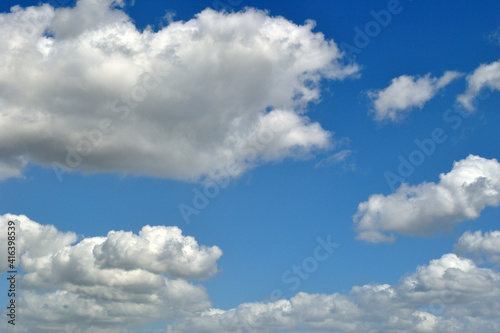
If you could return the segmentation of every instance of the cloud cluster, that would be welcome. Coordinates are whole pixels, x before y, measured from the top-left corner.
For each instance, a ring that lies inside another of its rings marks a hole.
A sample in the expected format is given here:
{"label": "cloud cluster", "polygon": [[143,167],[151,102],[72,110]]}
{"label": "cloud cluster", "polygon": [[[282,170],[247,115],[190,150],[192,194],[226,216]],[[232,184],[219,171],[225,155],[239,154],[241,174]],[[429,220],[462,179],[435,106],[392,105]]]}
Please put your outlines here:
{"label": "cloud cluster", "polygon": [[467,81],[467,89],[465,93],[457,97],[457,101],[463,105],[467,109],[471,111],[475,109],[473,102],[474,99],[483,89],[488,88],[492,90],[500,90],[500,59],[499,61],[493,62],[489,64],[483,64],[476,68],[473,73],[469,74],[466,79]]}
{"label": "cloud cluster", "polygon": [[[283,330],[290,332],[320,331],[325,332],[371,332],[375,333],[390,332],[495,332],[500,329],[499,316],[495,309],[500,308],[500,274],[490,269],[477,267],[472,261],[451,253],[431,261],[428,265],[419,267],[415,273],[404,278],[397,285],[375,284],[353,287],[348,295],[336,294],[309,294],[301,292],[288,300],[278,300],[268,303],[247,303],[226,311],[215,309],[204,311],[200,316],[179,320],[168,327],[167,332],[175,333],[192,332],[275,332]],[[469,306],[474,302],[474,307]]]}
{"label": "cloud cluster", "polygon": [[407,116],[413,107],[417,107],[422,108],[426,102],[433,98],[439,90],[446,86],[452,81],[463,74],[455,71],[446,71],[443,76],[439,78],[430,76],[430,73],[422,77],[418,77],[405,75],[392,79],[391,83],[386,89],[371,91],[368,94],[373,101],[373,111],[375,115],[375,120],[380,121],[389,120],[395,122],[400,120]]}
{"label": "cloud cluster", "polygon": [[[18,302],[23,318],[21,326],[25,325],[39,332],[49,332],[62,331],[66,325],[75,324],[92,332],[99,328],[125,327],[158,320],[166,321],[176,316],[187,315],[209,308],[211,304],[204,287],[187,281],[195,279],[205,279],[217,272],[217,261],[223,253],[218,247],[199,246],[194,238],[182,235],[178,227],[146,226],[137,234],[121,231],[110,231],[106,237],[83,238],[75,244],[76,238],[75,233],[63,233],[51,226],[40,225],[24,216],[7,214],[0,217],[0,229],[5,230],[9,220],[16,221],[19,261],[24,274],[20,280]],[[2,272],[6,271],[7,267],[2,267]]]}
{"label": "cloud cluster", "polygon": [[482,262],[483,255],[487,261],[492,262],[500,263],[500,231],[493,231],[487,232],[483,235],[482,231],[477,231],[473,233],[467,230],[460,238],[454,249],[456,253],[465,254],[471,254]]}
{"label": "cloud cluster", "polygon": [[[403,277],[398,284],[371,284],[353,287],[348,294],[311,294],[300,292],[289,299],[275,299],[269,302],[246,303],[229,310],[212,308],[208,295],[202,286],[189,283],[186,279],[210,277],[216,270],[215,260],[222,254],[217,247],[200,247],[193,238],[182,235],[176,227],[144,227],[138,235],[121,231],[110,231],[106,237],[84,238],[75,243],[76,237],[73,233],[63,233],[51,226],[41,225],[23,216],[7,214],[0,217],[0,229],[6,229],[8,219],[17,223],[21,267],[24,273],[18,286],[18,307],[23,316],[16,330],[24,332],[131,332],[147,323],[165,322],[167,332],[276,332],[284,330],[291,332],[317,331],[326,332],[466,332],[497,332],[500,328],[500,318],[497,311],[500,306],[500,273],[492,269],[480,267],[471,260],[450,252],[424,266],[419,266],[414,273]],[[488,252],[495,247],[499,231],[484,234],[466,232],[455,247],[467,250]],[[8,324],[2,320],[0,329],[5,329]],[[176,279],[170,275],[183,276]]]}
{"label": "cloud cluster", "polygon": [[482,210],[488,206],[497,206],[500,202],[500,163],[495,159],[486,159],[478,156],[470,155],[465,159],[455,162],[452,170],[446,174],[441,174],[439,183],[427,182],[414,186],[403,183],[395,193],[385,196],[381,194],[374,194],[366,201],[359,204],[357,212],[354,216],[355,227],[358,234],[358,238],[370,242],[386,242],[395,240],[392,232],[408,235],[428,235],[438,230],[449,230],[462,221],[478,218]]}
{"label": "cloud cluster", "polygon": [[229,165],[238,164],[233,169],[236,175],[260,163],[291,157],[301,157],[315,150],[330,147],[332,134],[304,115],[309,103],[319,101],[321,79],[339,80],[357,73],[358,66],[344,64],[338,46],[319,32],[313,32],[314,22],[297,25],[282,17],[272,17],[262,10],[250,9],[235,13],[221,13],[207,8],[187,22],[176,21],[156,32],[148,28],[140,32],[120,7],[121,1],[79,0],[75,7],[55,9],[48,5],[25,8],[13,7],[10,13],[0,14],[0,179],[21,175],[23,167],[29,162],[54,167],[60,173],[75,170],[86,172],[124,172],[182,179],[195,179],[201,176],[220,172]]}

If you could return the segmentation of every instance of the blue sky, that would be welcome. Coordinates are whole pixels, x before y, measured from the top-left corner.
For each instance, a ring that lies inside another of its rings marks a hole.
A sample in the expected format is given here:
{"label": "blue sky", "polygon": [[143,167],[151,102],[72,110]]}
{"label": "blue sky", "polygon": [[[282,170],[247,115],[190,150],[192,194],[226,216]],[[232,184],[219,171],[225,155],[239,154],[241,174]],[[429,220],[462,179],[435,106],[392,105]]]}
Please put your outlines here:
{"label": "blue sky", "polygon": [[[109,6],[110,1],[81,0],[41,7],[38,1],[7,1],[1,4],[4,66],[0,75],[1,128],[0,143],[0,222],[18,218],[20,263],[18,325],[28,331],[71,331],[68,325],[95,332],[133,331],[202,332],[235,332],[239,330],[266,332],[367,332],[407,331],[418,332],[497,332],[500,328],[499,314],[467,312],[473,301],[480,310],[500,306],[498,207],[500,196],[499,134],[500,114],[500,6],[495,0],[476,4],[464,1],[240,1],[126,2]],[[122,122],[111,113],[108,105],[136,88],[155,66],[167,66],[161,80]],[[101,119],[111,119],[115,129],[73,168],[58,177],[69,147],[82,143],[81,132],[99,128]],[[183,234],[175,243],[169,238],[145,241],[142,249],[134,237],[146,226],[177,226]],[[193,201],[231,162],[240,167],[238,173],[215,181],[227,183],[198,208]],[[103,281],[79,279],[68,272],[91,264]],[[140,298],[132,279],[138,279],[162,301],[156,304]],[[338,245],[323,262],[314,256],[321,238]],[[403,161],[418,161],[405,176],[398,169]],[[172,280],[182,284],[179,298],[170,295]],[[309,267],[306,279],[293,272],[294,265]],[[377,309],[395,307],[392,323]],[[114,243],[110,231],[133,232]],[[146,278],[167,280],[166,286],[149,285]],[[445,291],[457,296],[450,302],[435,296]],[[388,175],[398,176],[408,185],[387,182]],[[242,155],[238,145],[253,148],[254,154]],[[264,127],[275,119],[286,129]],[[222,3],[228,7],[226,13],[211,12]],[[374,17],[390,13],[382,26]],[[136,305],[148,310],[132,317]],[[63,252],[69,256],[64,265],[57,261]],[[383,301],[389,287],[396,297]],[[11,330],[4,315],[0,327]],[[120,305],[125,310],[119,315],[111,310]],[[47,306],[45,310],[36,303],[39,296]],[[270,296],[278,289],[282,301]],[[316,305],[322,310],[316,315],[310,314]],[[92,286],[101,293],[99,297],[87,288]],[[185,207],[197,211],[186,215]],[[54,245],[49,250],[43,239]],[[2,292],[2,304],[9,300]],[[89,309],[77,315],[77,308]]]}

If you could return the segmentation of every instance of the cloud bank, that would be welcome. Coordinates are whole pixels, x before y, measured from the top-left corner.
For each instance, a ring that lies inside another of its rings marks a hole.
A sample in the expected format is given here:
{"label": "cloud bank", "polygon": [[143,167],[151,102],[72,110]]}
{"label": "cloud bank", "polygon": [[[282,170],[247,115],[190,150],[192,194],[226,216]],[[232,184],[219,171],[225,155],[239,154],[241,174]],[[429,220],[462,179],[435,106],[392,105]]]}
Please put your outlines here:
{"label": "cloud bank", "polygon": [[75,170],[88,173],[103,172],[120,172],[191,180],[208,175],[220,173],[231,167],[230,175],[237,175],[259,164],[289,157],[302,157],[316,150],[330,147],[332,134],[304,115],[309,104],[319,101],[321,79],[340,80],[358,72],[358,66],[344,64],[338,46],[319,32],[312,32],[314,22],[297,25],[282,17],[272,17],[262,10],[250,9],[235,13],[220,13],[208,8],[186,22],[176,21],[156,32],[148,28],[140,32],[125,12],[120,9],[120,2],[111,1],[79,0],[74,8],[53,8],[47,4],[28,8],[13,7],[10,13],[0,14],[0,179],[21,175],[28,162],[54,168],[58,175]]}
{"label": "cloud bank", "polygon": [[373,101],[373,108],[372,112],[375,114],[375,120],[380,121],[389,120],[393,122],[401,120],[407,116],[413,107],[417,107],[422,108],[426,102],[433,98],[439,90],[446,86],[452,81],[463,74],[455,71],[446,71],[443,76],[439,78],[430,76],[430,73],[422,77],[403,75],[396,78],[392,79],[391,83],[387,88],[380,90],[370,91],[368,95]]}
{"label": "cloud bank", "polygon": [[[110,231],[106,237],[84,238],[77,242],[75,233],[64,233],[51,226],[39,224],[22,215],[7,214],[0,217],[0,229],[6,230],[8,220],[17,220],[20,261],[24,276],[18,276],[18,310],[23,316],[16,326],[16,332],[130,332],[144,331],[144,324],[162,322],[167,332],[276,332],[286,330],[290,332],[440,332],[479,332],[492,333],[500,330],[500,275],[496,270],[480,267],[472,260],[450,253],[417,268],[415,272],[405,276],[395,285],[373,283],[354,287],[348,293],[320,294],[298,293],[290,299],[275,299],[269,302],[244,303],[235,308],[227,310],[212,308],[208,295],[203,287],[186,281],[212,276],[217,269],[216,261],[222,253],[218,247],[200,247],[192,237],[182,235],[177,227],[146,226],[137,234],[121,231]],[[467,232],[460,238],[455,248],[489,253],[499,231],[484,234]],[[7,330],[7,321],[0,321],[0,329]],[[116,257],[112,265],[106,260]],[[183,278],[172,278],[174,274]]]}
{"label": "cloud bank", "polygon": [[[403,278],[397,285],[373,284],[353,287],[349,294],[309,294],[301,292],[288,300],[278,300],[267,303],[247,303],[226,311],[215,309],[204,311],[200,316],[181,320],[168,326],[167,332],[173,333],[196,332],[275,332],[283,330],[290,332],[371,332],[375,333],[390,332],[486,332],[493,333],[500,329],[499,317],[497,310],[500,305],[500,274],[493,270],[479,267],[471,260],[459,257],[453,253],[443,255],[440,259],[433,260],[427,265],[421,266],[412,274]],[[474,307],[469,306],[474,302]]]}
{"label": "cloud bank", "polygon": [[370,242],[388,242],[394,240],[393,232],[408,235],[428,235],[439,230],[449,230],[462,221],[478,218],[482,210],[488,206],[498,206],[500,202],[500,163],[495,159],[486,159],[478,156],[470,155],[465,159],[455,162],[452,170],[446,174],[440,174],[440,183],[427,182],[414,186],[403,183],[395,193],[385,196],[381,194],[374,194],[366,201],[359,204],[357,212],[354,216],[355,228],[358,233],[358,238]]}

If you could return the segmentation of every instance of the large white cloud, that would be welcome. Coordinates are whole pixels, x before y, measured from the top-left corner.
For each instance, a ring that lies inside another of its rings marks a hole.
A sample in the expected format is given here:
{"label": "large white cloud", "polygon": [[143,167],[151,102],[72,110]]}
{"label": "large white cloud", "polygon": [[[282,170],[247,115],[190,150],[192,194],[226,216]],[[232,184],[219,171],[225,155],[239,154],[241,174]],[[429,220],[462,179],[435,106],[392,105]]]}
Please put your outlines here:
{"label": "large white cloud", "polygon": [[462,235],[455,247],[455,252],[462,254],[472,254],[475,258],[480,260],[484,256],[488,262],[493,262],[500,263],[500,231],[493,231],[482,233],[482,231],[477,231],[473,233],[468,231]]}
{"label": "large white cloud", "polygon": [[403,183],[395,193],[386,196],[381,194],[374,194],[366,201],[359,204],[357,212],[354,217],[356,231],[359,233],[358,238],[370,242],[394,241],[393,232],[408,235],[427,235],[438,230],[449,230],[462,221],[478,218],[482,210],[488,206],[497,206],[500,202],[500,163],[495,159],[486,159],[478,156],[470,155],[467,158],[454,163],[453,168],[448,174],[440,174],[440,183],[427,182],[414,186]]}
{"label": "large white cloud", "polygon": [[431,261],[428,265],[418,267],[416,272],[403,278],[397,285],[375,284],[353,287],[348,295],[336,294],[309,294],[301,292],[290,299],[277,300],[269,303],[247,303],[226,311],[217,309],[206,310],[196,317],[182,319],[168,326],[167,332],[175,333],[194,332],[274,332],[285,330],[289,332],[371,332],[375,333],[396,332],[433,332],[437,333],[452,332],[497,332],[500,328],[498,309],[500,305],[500,274],[490,269],[477,267],[472,261],[451,253]]}
{"label": "large white cloud", "polygon": [[373,101],[373,111],[375,114],[375,120],[379,121],[388,120],[395,122],[400,120],[407,116],[413,107],[417,107],[422,108],[426,102],[433,98],[438,91],[447,85],[452,81],[463,74],[455,71],[446,71],[443,76],[439,78],[433,77],[429,73],[422,77],[403,75],[396,78],[392,79],[391,83],[387,88],[380,90],[370,91],[369,96]]}
{"label": "large white cloud", "polygon": [[[209,308],[211,303],[204,287],[187,281],[194,279],[205,279],[217,272],[217,260],[223,254],[218,247],[199,246],[194,238],[182,235],[178,227],[146,226],[137,234],[121,231],[110,231],[106,237],[83,238],[78,243],[74,233],[62,233],[52,226],[41,225],[23,216],[8,214],[0,216],[0,229],[6,234],[8,220],[16,221],[16,237],[18,260],[23,275],[18,277],[18,313],[22,313],[22,319],[17,322],[23,327],[28,327],[29,331],[46,332],[64,331],[68,325],[84,328],[89,332],[107,328],[123,332],[127,327],[160,320],[165,321],[181,315],[185,316]],[[2,273],[8,270],[2,265]],[[5,239],[0,242],[5,245]]]}
{"label": "large white cloud", "polygon": [[27,162],[56,167],[58,172],[76,170],[87,172],[127,172],[182,179],[191,179],[232,168],[229,174],[236,175],[260,163],[303,155],[315,150],[329,147],[332,142],[330,133],[304,115],[309,103],[319,101],[321,79],[342,79],[357,72],[357,66],[342,64],[342,55],[336,44],[319,33],[312,32],[314,22],[297,25],[282,17],[270,17],[267,12],[251,9],[236,13],[222,13],[206,9],[187,22],[172,22],[158,32],[146,29],[140,32],[114,1],[79,0],[75,7],[55,9],[48,5],[27,8],[13,7],[10,13],[0,15],[0,178],[19,176]]}
{"label": "large white cloud", "polygon": [[487,88],[494,90],[500,90],[500,61],[496,61],[489,64],[483,64],[476,68],[473,73],[469,74],[467,77],[467,89],[465,93],[457,97],[457,101],[463,105],[466,108],[471,111],[475,109],[473,102],[475,97],[480,93],[482,89]]}

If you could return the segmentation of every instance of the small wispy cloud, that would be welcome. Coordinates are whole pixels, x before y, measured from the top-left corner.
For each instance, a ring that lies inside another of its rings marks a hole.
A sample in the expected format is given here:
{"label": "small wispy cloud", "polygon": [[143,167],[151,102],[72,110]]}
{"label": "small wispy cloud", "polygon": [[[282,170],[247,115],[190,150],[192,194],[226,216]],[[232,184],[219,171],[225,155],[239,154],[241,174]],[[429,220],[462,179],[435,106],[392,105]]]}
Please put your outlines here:
{"label": "small wispy cloud", "polygon": [[467,88],[464,94],[458,96],[457,101],[463,105],[467,110],[473,111],[475,108],[473,104],[474,99],[483,89],[488,88],[492,90],[500,90],[500,60],[487,64],[482,64],[477,68],[475,69],[473,73],[469,74],[466,79],[467,81]]}
{"label": "small wispy cloud", "polygon": [[498,28],[490,33],[487,38],[488,38],[488,40],[495,44],[500,45],[500,27],[498,27]]}
{"label": "small wispy cloud", "polygon": [[315,168],[319,168],[330,167],[343,163],[350,168],[354,168],[355,166],[353,163],[347,164],[346,161],[352,154],[352,150],[344,149],[334,154],[320,160],[315,166]]}
{"label": "small wispy cloud", "polygon": [[433,77],[429,73],[422,77],[405,75],[392,79],[391,83],[386,89],[369,91],[368,95],[373,101],[373,107],[372,111],[375,115],[375,120],[379,122],[386,120],[396,122],[401,120],[408,116],[413,107],[423,108],[424,104],[434,97],[438,91],[463,74],[455,71],[447,71],[441,78]]}

